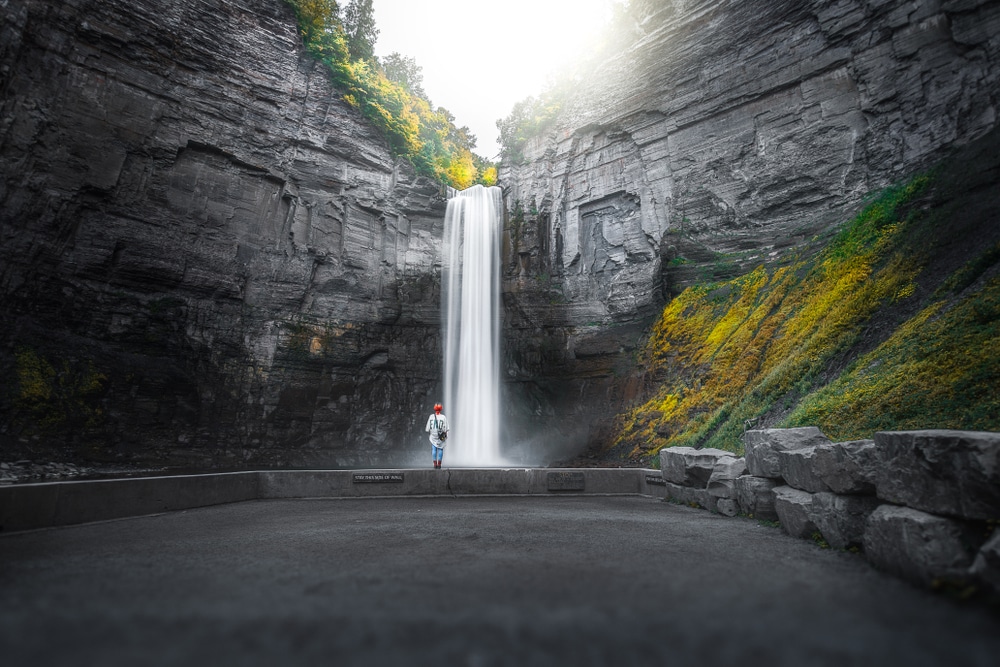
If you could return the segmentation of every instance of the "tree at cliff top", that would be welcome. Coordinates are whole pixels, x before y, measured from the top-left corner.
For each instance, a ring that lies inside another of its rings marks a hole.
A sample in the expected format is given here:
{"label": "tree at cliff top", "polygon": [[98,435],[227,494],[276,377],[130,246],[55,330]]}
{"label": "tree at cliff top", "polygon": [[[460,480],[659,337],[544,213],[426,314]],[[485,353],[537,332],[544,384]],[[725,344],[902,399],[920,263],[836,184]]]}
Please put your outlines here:
{"label": "tree at cliff top", "polygon": [[959,160],[879,194],[819,255],[772,267],[763,266],[737,279],[688,288],[667,305],[639,358],[639,371],[654,383],[644,402],[620,415],[620,435],[613,447],[619,456],[644,459],[669,446],[709,446],[740,452],[740,436],[747,422],[758,427],[816,425],[837,440],[871,438],[873,431],[937,428],[1000,430],[1000,275],[1000,232],[992,213],[1000,203],[994,189],[983,189],[1000,163],[998,157],[981,158],[1000,146],[1000,133],[995,131],[985,151],[977,159]]}
{"label": "tree at cliff top", "polygon": [[343,24],[347,38],[349,52],[353,60],[374,60],[374,48],[379,32],[375,24],[373,5],[372,0],[353,0],[345,7]]}
{"label": "tree at cliff top", "polygon": [[333,0],[286,0],[295,8],[301,33],[307,49],[330,69],[334,84],[344,92],[344,99],[383,132],[393,153],[409,160],[418,172],[462,190],[478,183],[493,185],[496,181],[496,168],[485,159],[473,153],[476,139],[467,129],[455,127],[453,116],[445,108],[434,109],[419,85],[419,81],[399,80],[399,64],[405,66],[409,77],[421,70],[412,59],[393,60],[388,66],[396,78],[391,78],[371,53],[378,33],[373,20],[371,0],[356,0],[347,6],[343,21],[338,4]]}

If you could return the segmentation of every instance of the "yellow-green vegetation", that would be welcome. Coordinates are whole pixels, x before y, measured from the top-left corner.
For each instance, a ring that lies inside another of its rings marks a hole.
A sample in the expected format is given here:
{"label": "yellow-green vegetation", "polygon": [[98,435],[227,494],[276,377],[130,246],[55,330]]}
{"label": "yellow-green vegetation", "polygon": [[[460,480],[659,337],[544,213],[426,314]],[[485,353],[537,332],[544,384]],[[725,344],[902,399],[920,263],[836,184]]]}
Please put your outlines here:
{"label": "yellow-green vegetation", "polygon": [[308,51],[329,68],[333,82],[344,94],[344,99],[383,132],[394,155],[407,158],[418,172],[462,190],[477,183],[494,186],[497,177],[496,166],[472,152],[476,141],[466,127],[455,127],[453,116],[444,108],[434,109],[419,86],[419,69],[410,60],[409,76],[396,76],[394,81],[371,53],[374,36],[365,37],[365,32],[377,34],[370,16],[370,1],[367,13],[356,9],[365,2],[349,4],[345,18],[351,18],[346,28],[336,0],[287,0],[295,9],[301,34]]}
{"label": "yellow-green vegetation", "polygon": [[[766,419],[771,425],[816,425],[838,440],[871,437],[873,430],[897,428],[997,429],[1000,423],[1000,299],[1000,278],[994,278],[972,295],[958,293],[981,278],[1000,258],[1000,246],[992,248],[947,279],[926,306],[918,305],[918,284],[928,256],[927,240],[938,220],[914,202],[933,189],[934,179],[926,175],[880,193],[818,256],[775,268],[762,267],[733,280],[688,288],[666,306],[639,358],[640,366],[657,382],[655,394],[643,404],[620,416],[622,428],[617,444],[633,457],[649,457],[665,446],[708,446],[741,452],[740,436],[748,420]],[[856,353],[867,327],[890,310],[909,314],[901,324],[890,322],[882,344],[866,354]]]}
{"label": "yellow-green vegetation", "polygon": [[17,422],[29,433],[38,435],[47,434],[65,427],[92,427],[98,424],[103,414],[99,399],[107,379],[105,375],[97,371],[93,363],[89,361],[74,364],[66,361],[56,365],[30,348],[20,346],[15,353],[15,365],[16,391],[13,402]]}
{"label": "yellow-green vegetation", "polygon": [[946,299],[934,302],[901,327],[877,349],[856,361],[833,383],[806,398],[785,422],[789,425],[819,424],[831,438],[848,439],[886,429],[954,428],[976,430],[994,430],[1000,422],[1000,310],[1000,278],[993,278],[983,289],[948,308]]}

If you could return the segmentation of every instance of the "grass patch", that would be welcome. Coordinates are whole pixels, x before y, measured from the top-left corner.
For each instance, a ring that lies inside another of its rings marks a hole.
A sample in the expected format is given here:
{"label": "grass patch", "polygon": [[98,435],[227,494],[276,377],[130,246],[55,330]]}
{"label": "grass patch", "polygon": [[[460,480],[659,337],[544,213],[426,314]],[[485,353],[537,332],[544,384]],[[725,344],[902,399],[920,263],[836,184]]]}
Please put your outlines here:
{"label": "grass patch", "polygon": [[[625,448],[632,457],[648,457],[668,446],[715,447],[741,454],[744,424],[816,425],[838,440],[869,437],[874,430],[896,428],[955,428],[989,430],[1000,428],[1000,314],[1000,279],[988,275],[1000,259],[999,243],[943,281],[950,294],[983,283],[975,294],[920,302],[922,274],[928,262],[940,221],[924,202],[934,194],[935,176],[923,175],[881,192],[814,257],[778,267],[760,266],[739,278],[689,287],[667,305],[638,356],[639,366],[662,381],[643,403],[620,415],[620,436],[612,446]],[[877,315],[890,322],[873,352],[857,352],[872,337],[871,323]],[[904,312],[901,323],[883,315]]]}

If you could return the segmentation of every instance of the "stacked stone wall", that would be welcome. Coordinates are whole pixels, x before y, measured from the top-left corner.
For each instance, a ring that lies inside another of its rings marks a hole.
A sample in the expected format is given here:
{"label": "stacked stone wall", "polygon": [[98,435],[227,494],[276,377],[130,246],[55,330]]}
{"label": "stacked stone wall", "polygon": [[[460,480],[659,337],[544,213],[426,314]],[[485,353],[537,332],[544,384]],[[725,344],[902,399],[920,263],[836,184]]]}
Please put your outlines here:
{"label": "stacked stone wall", "polygon": [[1000,433],[941,430],[877,432],[872,439],[833,443],[816,427],[755,430],[744,433],[744,458],[721,450],[677,447],[660,450],[660,461],[667,499],[731,516],[741,515],[766,521],[777,521],[788,535],[817,541],[833,548],[859,551],[876,567],[925,587],[973,587],[996,597],[1000,592]]}

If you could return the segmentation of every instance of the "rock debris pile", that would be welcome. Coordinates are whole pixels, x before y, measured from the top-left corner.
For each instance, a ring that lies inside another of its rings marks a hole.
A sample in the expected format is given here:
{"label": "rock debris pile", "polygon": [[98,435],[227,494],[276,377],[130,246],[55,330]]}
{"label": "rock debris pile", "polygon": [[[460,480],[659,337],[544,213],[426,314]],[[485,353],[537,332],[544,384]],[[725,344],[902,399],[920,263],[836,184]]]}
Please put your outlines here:
{"label": "rock debris pile", "polygon": [[745,458],[722,450],[673,447],[659,452],[667,499],[731,516],[741,514],[762,520],[777,521],[789,535],[824,542],[834,549],[860,549],[874,566],[915,583],[932,588],[944,586],[974,587],[1000,596],[1000,433],[935,430],[875,433],[874,439],[832,443],[817,427],[748,431],[744,436]]}
{"label": "rock debris pile", "polygon": [[93,470],[67,463],[37,463],[27,460],[20,460],[13,462],[0,462],[0,484],[7,484],[32,481],[52,481],[92,474]]}

